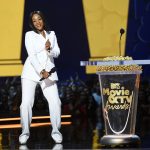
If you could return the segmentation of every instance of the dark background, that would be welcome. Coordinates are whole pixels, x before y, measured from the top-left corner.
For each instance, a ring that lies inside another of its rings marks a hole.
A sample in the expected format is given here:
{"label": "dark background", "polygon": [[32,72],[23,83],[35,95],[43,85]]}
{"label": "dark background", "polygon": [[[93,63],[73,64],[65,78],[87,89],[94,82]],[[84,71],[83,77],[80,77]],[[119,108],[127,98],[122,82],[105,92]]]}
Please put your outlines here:
{"label": "dark background", "polygon": [[[150,59],[150,0],[130,0],[129,10],[128,23],[127,31],[126,50],[126,55],[131,56],[135,59],[139,60],[146,59]],[[142,77],[147,78],[149,78],[150,73],[150,69],[149,65],[145,65],[144,67],[143,65],[143,70]]]}

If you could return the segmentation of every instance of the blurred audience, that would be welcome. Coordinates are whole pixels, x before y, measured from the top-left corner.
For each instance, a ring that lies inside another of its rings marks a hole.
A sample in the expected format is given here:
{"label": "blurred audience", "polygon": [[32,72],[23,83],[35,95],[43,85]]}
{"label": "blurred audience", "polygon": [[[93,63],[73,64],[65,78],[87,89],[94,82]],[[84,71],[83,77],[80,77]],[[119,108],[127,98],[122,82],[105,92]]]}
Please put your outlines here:
{"label": "blurred audience", "polygon": [[[89,131],[85,131],[79,129],[85,127],[86,130],[88,128],[102,130],[104,129],[103,117],[102,112],[102,102],[100,90],[99,83],[97,76],[89,76],[86,81],[82,81],[76,73],[76,77],[71,77],[65,81],[58,82],[59,95],[62,103],[62,114],[72,114],[73,123],[77,130],[72,133],[78,133],[76,139],[80,138],[80,134],[84,134]],[[0,87],[1,85],[0,94],[0,117],[2,118],[6,117],[19,116],[20,107],[21,99],[21,88],[20,77],[6,77],[1,79]],[[147,135],[145,134],[150,134],[150,83],[147,81],[141,81],[140,85],[139,94],[138,106],[137,111],[140,113],[137,113],[137,132],[142,136]],[[41,90],[40,86],[37,86],[36,91],[36,96],[34,105],[33,110],[33,115],[38,115],[38,112],[43,115],[47,115],[49,110],[48,111],[47,102],[45,99]]]}

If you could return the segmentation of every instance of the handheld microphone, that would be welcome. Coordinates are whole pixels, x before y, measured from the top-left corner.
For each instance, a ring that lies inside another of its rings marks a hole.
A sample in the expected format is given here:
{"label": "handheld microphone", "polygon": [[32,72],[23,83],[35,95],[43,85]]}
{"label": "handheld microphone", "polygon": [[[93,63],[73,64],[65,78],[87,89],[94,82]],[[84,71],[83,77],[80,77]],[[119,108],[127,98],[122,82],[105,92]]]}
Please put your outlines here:
{"label": "handheld microphone", "polygon": [[120,30],[120,34],[119,45],[119,54],[121,57],[121,39],[122,35],[126,32],[125,31],[122,27]]}
{"label": "handheld microphone", "polygon": [[[49,76],[56,71],[56,67],[53,67],[49,72]],[[46,78],[42,78],[38,81],[41,81],[45,79]]]}

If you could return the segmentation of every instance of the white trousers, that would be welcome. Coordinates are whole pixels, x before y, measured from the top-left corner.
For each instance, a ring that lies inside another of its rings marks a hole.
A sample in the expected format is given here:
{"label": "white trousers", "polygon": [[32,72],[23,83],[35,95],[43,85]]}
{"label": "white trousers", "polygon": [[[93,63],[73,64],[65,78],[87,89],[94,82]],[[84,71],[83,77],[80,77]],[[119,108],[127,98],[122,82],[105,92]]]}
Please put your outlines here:
{"label": "white trousers", "polygon": [[44,95],[47,100],[49,105],[50,119],[52,126],[52,134],[51,132],[52,137],[56,139],[57,137],[61,139],[58,140],[62,140],[62,136],[59,130],[61,126],[61,102],[59,96],[56,82],[53,82],[48,79],[46,79],[41,82],[36,82],[31,80],[25,79],[23,79],[21,80],[22,84],[22,102],[20,108],[21,121],[22,129],[22,133],[20,136],[20,137],[24,135],[29,136],[30,134],[30,130],[29,132],[31,122],[32,120],[32,109],[34,102],[35,93],[36,85],[39,83],[40,85]]}

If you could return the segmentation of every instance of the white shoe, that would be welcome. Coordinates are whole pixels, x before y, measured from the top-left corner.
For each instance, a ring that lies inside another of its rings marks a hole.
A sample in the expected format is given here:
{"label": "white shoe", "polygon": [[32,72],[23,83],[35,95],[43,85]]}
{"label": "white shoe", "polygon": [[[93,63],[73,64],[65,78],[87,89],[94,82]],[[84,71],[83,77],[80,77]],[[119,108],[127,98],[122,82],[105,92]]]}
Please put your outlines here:
{"label": "white shoe", "polygon": [[52,149],[53,150],[63,150],[63,145],[61,144],[55,144]]}
{"label": "white shoe", "polygon": [[20,145],[19,148],[19,150],[28,150],[30,149],[26,146],[28,145]]}
{"label": "white shoe", "polygon": [[52,135],[52,137],[56,144],[57,143],[59,144],[62,143],[62,134],[59,132],[53,132]]}
{"label": "white shoe", "polygon": [[28,135],[21,135],[19,138],[19,143],[22,144],[26,144],[29,137]]}

